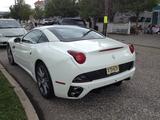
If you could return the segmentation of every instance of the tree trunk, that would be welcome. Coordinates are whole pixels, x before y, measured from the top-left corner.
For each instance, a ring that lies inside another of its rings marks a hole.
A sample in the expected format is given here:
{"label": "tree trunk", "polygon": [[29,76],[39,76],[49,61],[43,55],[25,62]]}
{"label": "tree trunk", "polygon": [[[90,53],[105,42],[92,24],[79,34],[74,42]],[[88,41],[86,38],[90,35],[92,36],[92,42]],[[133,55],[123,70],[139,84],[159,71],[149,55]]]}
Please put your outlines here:
{"label": "tree trunk", "polygon": [[139,12],[137,12],[136,15],[136,29],[138,29],[138,24],[139,16]]}
{"label": "tree trunk", "polygon": [[137,35],[139,32],[138,27],[139,23],[138,25],[139,16],[139,12],[136,12],[136,31],[135,29]]}

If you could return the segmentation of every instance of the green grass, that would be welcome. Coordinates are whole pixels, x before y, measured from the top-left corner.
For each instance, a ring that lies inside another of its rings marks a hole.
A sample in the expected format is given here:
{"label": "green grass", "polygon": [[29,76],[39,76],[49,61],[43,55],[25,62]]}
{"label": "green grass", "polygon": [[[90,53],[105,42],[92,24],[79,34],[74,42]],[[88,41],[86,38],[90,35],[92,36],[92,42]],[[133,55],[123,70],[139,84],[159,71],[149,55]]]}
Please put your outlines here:
{"label": "green grass", "polygon": [[11,87],[6,79],[2,74],[0,71],[0,120],[27,120],[27,119],[26,115],[18,98],[14,92],[13,88]]}

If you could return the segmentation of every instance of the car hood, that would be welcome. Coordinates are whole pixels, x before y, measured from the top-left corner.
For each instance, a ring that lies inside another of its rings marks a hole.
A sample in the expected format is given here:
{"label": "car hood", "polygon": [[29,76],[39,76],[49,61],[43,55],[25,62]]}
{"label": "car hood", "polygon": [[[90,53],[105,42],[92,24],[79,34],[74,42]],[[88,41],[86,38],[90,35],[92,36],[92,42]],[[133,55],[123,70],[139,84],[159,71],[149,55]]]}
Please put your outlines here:
{"label": "car hood", "polygon": [[9,28],[7,29],[0,29],[0,34],[4,37],[15,37],[22,36],[28,32],[23,28]]}
{"label": "car hood", "polygon": [[126,45],[122,43],[117,41],[110,38],[105,38],[107,39],[98,39],[90,40],[86,40],[71,42],[57,42],[55,43],[57,47],[58,46],[60,48],[62,48],[68,50],[75,50],[87,53],[92,52],[98,51],[100,50],[113,48],[120,47],[122,47]]}

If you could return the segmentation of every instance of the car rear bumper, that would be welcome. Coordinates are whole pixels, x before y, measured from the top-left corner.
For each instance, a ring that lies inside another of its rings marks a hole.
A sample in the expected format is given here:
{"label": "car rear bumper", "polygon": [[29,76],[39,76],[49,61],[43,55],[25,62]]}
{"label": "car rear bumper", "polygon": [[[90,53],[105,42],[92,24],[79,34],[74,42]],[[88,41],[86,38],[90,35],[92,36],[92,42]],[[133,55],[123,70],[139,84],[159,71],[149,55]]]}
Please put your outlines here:
{"label": "car rear bumper", "polygon": [[[94,89],[100,88],[102,87],[116,83],[120,81],[122,81],[129,78],[132,78],[135,72],[135,68],[134,66],[131,70],[127,71],[124,72],[113,76],[101,79],[96,80],[91,82],[83,83],[72,83],[71,86],[77,86],[83,88],[83,92],[76,98],[73,98],[74,99],[79,99],[83,97],[87,94]],[[72,98],[69,97],[71,100]]]}
{"label": "car rear bumper", "polygon": [[[61,85],[63,84],[55,84],[57,85],[53,87],[55,87],[54,90],[56,96],[59,97],[70,99],[78,99],[82,98],[86,95],[91,91],[94,89],[100,88],[105,86],[113,84],[117,82],[122,81],[129,78],[132,78],[135,72],[135,66],[133,66],[133,68],[124,72],[120,73],[119,74],[104,78],[95,80],[90,82],[78,83],[74,83],[71,81],[68,82],[68,83]],[[77,87],[81,89],[82,89],[80,93],[80,95],[78,95],[75,97],[69,97],[70,91],[71,87]],[[74,73],[75,72],[71,73],[74,74]],[[69,69],[68,71],[70,71]]]}

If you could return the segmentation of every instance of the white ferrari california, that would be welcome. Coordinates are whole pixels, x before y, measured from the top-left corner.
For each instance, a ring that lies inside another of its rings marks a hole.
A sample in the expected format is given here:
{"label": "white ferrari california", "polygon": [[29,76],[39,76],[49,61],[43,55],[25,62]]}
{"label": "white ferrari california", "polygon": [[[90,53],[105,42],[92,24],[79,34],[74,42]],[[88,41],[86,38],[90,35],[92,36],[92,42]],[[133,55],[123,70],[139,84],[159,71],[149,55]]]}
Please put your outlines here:
{"label": "white ferrari california", "polygon": [[43,97],[50,98],[54,95],[58,97],[73,99],[78,99],[83,97],[92,90],[98,88],[112,84],[114,84],[118,86],[121,85],[122,81],[130,80],[133,76],[135,71],[135,50],[133,45],[127,45],[112,39],[104,36],[94,30],[83,28],[76,26],[54,25],[56,26],[47,26],[36,28],[31,31],[21,38],[15,38],[10,40],[8,44],[7,51],[9,61],[12,65],[16,63],[29,73],[32,77],[37,83],[39,90]]}

